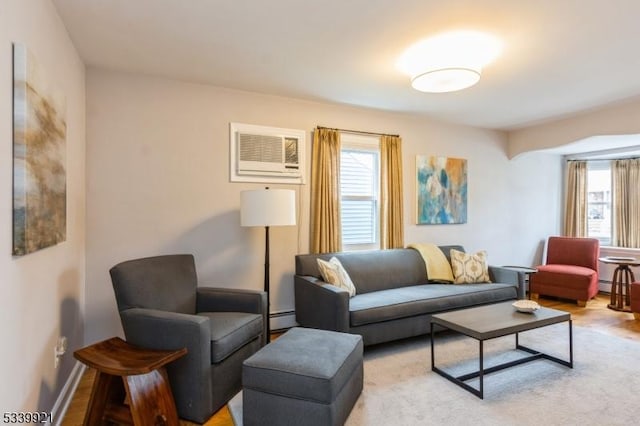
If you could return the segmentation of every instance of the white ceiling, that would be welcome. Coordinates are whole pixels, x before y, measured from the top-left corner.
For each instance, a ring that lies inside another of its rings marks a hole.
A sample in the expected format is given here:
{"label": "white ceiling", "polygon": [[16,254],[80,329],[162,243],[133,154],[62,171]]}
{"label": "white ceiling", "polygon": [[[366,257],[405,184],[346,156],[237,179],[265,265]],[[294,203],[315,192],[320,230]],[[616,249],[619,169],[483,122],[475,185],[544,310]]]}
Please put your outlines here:
{"label": "white ceiling", "polygon": [[[452,122],[490,128],[509,130],[599,107],[640,95],[640,23],[640,0],[100,0],[53,0],[83,60],[89,65],[290,97],[335,102],[392,111],[414,113]],[[405,48],[424,37],[452,29],[469,29],[489,32],[501,38],[505,44],[502,55],[484,70],[481,80],[476,86],[459,92],[444,94],[427,94],[413,90],[407,77],[395,68],[395,62]]]}

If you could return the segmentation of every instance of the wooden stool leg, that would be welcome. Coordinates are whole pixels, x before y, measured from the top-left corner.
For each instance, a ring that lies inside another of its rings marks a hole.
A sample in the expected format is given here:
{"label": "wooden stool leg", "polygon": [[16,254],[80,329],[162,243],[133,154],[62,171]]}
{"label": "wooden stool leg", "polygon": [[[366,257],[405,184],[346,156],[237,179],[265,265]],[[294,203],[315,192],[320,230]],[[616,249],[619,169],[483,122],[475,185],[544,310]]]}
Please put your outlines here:
{"label": "wooden stool leg", "polygon": [[626,307],[630,305],[630,281],[630,272],[631,272],[629,268],[627,268],[624,272],[624,278],[622,286],[623,285],[624,289],[623,293],[624,293],[623,307]]}
{"label": "wooden stool leg", "polygon": [[612,280],[612,284],[610,298],[610,304],[613,308],[618,306],[617,295],[618,289],[619,273],[620,271],[618,266],[614,271],[613,277]]}
{"label": "wooden stool leg", "polygon": [[163,367],[146,374],[126,376],[125,381],[130,404],[130,408],[134,425],[139,426],[178,425],[179,421],[177,415],[175,404],[170,388],[165,368]]}
{"label": "wooden stool leg", "polygon": [[97,371],[92,388],[91,394],[83,424],[92,426],[106,424],[105,415],[110,405],[121,405],[125,397],[125,390],[122,381],[120,377]]}

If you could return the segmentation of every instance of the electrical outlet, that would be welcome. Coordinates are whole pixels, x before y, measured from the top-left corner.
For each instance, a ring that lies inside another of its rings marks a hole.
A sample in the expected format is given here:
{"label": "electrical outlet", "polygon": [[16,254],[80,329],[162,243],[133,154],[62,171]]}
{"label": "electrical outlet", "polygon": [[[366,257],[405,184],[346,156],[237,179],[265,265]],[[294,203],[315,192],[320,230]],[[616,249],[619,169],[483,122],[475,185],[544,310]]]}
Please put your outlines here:
{"label": "electrical outlet", "polygon": [[54,368],[58,368],[61,358],[66,352],[67,348],[67,340],[66,336],[61,336],[58,340],[56,345],[54,348]]}

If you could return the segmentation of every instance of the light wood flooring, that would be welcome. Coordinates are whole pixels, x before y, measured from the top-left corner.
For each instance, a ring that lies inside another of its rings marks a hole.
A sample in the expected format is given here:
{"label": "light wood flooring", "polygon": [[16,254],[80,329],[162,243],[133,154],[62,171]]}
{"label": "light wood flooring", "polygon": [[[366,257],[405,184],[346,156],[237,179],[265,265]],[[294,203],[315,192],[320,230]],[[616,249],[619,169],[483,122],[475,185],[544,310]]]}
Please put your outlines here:
{"label": "light wood flooring", "polygon": [[[633,314],[610,310],[606,307],[609,302],[609,295],[600,294],[594,299],[588,302],[585,308],[578,307],[575,302],[541,297],[538,302],[544,306],[566,311],[571,313],[574,325],[596,329],[603,332],[621,337],[640,341],[640,321],[635,320]],[[94,376],[94,370],[88,369],[82,378],[63,421],[61,426],[74,426],[82,424],[89,397]],[[234,426],[229,411],[225,406],[211,417],[204,425],[208,426]],[[194,426],[192,422],[181,421],[182,426]]]}

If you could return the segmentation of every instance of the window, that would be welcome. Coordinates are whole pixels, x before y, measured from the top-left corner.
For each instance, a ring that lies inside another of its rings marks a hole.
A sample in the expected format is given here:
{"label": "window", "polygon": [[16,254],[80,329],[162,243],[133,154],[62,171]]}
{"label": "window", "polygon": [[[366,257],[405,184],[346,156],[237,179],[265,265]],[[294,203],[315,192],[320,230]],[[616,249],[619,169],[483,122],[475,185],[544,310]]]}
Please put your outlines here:
{"label": "window", "polygon": [[347,134],[341,134],[342,142],[340,172],[342,242],[344,250],[375,249],[379,248],[379,204],[378,200],[379,174],[379,138]]}
{"label": "window", "polygon": [[609,161],[591,161],[588,163],[587,186],[587,218],[588,236],[600,240],[601,245],[610,245],[612,233],[611,221],[612,217],[611,213],[612,209],[611,196],[611,169]]}

